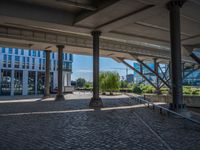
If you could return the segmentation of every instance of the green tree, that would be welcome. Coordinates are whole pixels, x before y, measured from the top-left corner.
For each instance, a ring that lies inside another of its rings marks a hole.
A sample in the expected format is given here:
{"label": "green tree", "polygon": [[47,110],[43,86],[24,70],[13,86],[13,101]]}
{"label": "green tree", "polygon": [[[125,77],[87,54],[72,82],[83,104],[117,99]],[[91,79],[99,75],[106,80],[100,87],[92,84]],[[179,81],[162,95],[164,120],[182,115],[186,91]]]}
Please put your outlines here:
{"label": "green tree", "polygon": [[84,86],[85,89],[92,89],[92,83],[90,82],[86,82]]}
{"label": "green tree", "polygon": [[103,93],[108,92],[110,92],[110,95],[114,94],[113,93],[113,91],[115,91],[119,89],[120,78],[118,73],[117,72],[113,72],[107,71],[109,72],[101,72],[100,75],[100,88]]}
{"label": "green tree", "polygon": [[83,78],[78,78],[76,81],[76,83],[77,87],[81,88],[84,87],[84,86],[86,82],[87,81]]}
{"label": "green tree", "polygon": [[141,87],[135,84],[134,85],[133,83],[132,88],[133,93],[140,94],[142,93],[142,89],[140,88]]}
{"label": "green tree", "polygon": [[126,88],[128,87],[128,82],[126,81],[120,81],[120,88],[123,88],[121,89]]}

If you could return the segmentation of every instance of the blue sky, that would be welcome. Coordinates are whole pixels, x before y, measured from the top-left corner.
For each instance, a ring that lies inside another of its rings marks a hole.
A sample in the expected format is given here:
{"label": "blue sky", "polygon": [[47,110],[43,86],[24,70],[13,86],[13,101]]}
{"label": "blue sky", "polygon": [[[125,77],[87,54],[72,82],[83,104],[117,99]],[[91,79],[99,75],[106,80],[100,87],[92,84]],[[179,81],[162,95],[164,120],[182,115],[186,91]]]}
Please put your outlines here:
{"label": "blue sky", "polygon": [[[93,66],[92,61],[92,57],[90,56],[78,55],[74,55],[73,58],[73,67],[72,80],[75,80],[80,77],[83,78],[84,78],[88,81],[92,81],[92,68]],[[126,66],[123,64],[119,63],[114,60],[110,58],[106,58],[102,57],[100,59],[100,71],[117,71],[121,77],[126,75]],[[129,70],[128,69],[128,73],[133,73],[133,71]],[[129,61],[130,64],[134,62],[130,61]]]}

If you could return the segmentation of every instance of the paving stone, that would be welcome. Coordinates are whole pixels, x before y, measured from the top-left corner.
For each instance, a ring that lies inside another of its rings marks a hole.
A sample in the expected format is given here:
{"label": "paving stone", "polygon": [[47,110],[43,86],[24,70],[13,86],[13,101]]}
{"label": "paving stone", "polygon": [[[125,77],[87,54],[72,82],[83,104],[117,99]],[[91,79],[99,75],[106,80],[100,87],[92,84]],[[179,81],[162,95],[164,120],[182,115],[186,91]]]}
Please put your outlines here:
{"label": "paving stone", "polygon": [[[142,150],[156,150],[154,149],[164,150],[168,149],[164,143],[154,134],[151,131],[137,116],[138,114],[144,122],[168,145],[171,149],[182,150],[190,149],[191,150],[196,150],[198,145],[200,145],[200,127],[190,122],[175,118],[172,117],[162,116],[158,113],[148,108],[137,108],[105,110],[89,111],[83,111],[50,113],[15,115],[18,113],[59,111],[88,109],[89,99],[83,99],[81,100],[69,100],[61,102],[48,101],[42,102],[36,102],[9,104],[0,104],[0,150],[71,150],[119,150],[135,150],[133,149]],[[137,105],[136,102],[126,97],[117,98],[103,98],[104,106],[107,107],[113,107]]]}

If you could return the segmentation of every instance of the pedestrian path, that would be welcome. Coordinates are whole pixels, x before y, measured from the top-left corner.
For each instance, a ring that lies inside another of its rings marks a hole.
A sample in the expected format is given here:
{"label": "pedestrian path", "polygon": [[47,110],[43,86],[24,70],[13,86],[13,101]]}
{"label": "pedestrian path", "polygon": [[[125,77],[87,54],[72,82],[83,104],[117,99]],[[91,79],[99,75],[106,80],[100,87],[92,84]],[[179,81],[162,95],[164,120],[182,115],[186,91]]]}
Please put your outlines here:
{"label": "pedestrian path", "polygon": [[89,109],[88,105],[90,100],[90,95],[80,96],[79,93],[70,96],[72,98],[65,101],[57,102],[51,100],[14,103],[0,103],[0,149],[5,150],[71,150],[92,150],[96,149],[103,150],[123,150],[121,149],[132,150],[153,150],[157,149],[162,150],[184,150],[188,149],[193,150],[197,150],[200,143],[200,127],[186,120],[178,118],[162,115],[131,99],[126,96],[103,97],[103,102],[105,107],[100,110]]}

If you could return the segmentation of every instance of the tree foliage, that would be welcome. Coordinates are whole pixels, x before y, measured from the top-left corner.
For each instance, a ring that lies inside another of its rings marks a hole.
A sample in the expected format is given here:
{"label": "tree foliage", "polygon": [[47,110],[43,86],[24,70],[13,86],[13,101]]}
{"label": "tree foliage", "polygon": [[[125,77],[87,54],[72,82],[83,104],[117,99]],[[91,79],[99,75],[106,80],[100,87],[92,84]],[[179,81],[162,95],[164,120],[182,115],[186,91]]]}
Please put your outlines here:
{"label": "tree foliage", "polygon": [[84,87],[84,86],[86,82],[87,81],[83,78],[78,78],[76,81],[76,83],[77,87],[81,88]]}
{"label": "tree foliage", "polygon": [[100,75],[100,88],[103,93],[107,92],[111,92],[109,93],[112,94],[112,92],[117,90],[119,89],[120,81],[120,77],[118,73],[117,72],[113,72],[107,71],[109,72],[101,72]]}
{"label": "tree foliage", "polygon": [[140,94],[143,92],[141,88],[139,88],[141,87],[135,84],[134,85],[133,83],[132,88],[133,93]]}
{"label": "tree foliage", "polygon": [[127,88],[128,86],[128,82],[126,81],[121,81],[120,84],[120,88]]}

